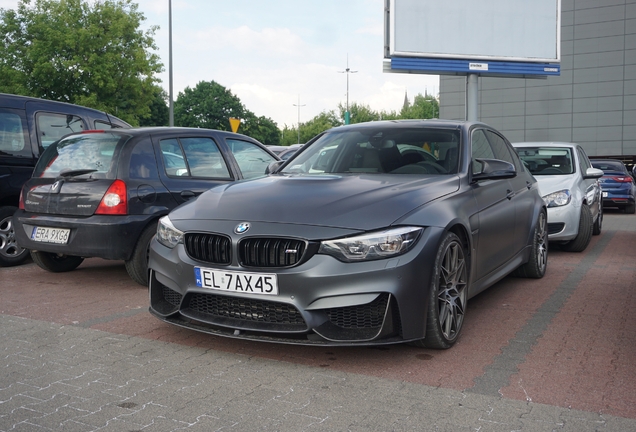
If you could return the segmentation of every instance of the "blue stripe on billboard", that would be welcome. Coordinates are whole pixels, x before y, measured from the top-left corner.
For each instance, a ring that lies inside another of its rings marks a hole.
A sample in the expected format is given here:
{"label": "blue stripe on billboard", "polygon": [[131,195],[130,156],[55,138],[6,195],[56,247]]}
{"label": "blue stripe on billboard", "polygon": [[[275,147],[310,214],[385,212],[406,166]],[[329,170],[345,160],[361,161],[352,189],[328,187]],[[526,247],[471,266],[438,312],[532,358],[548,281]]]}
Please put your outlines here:
{"label": "blue stripe on billboard", "polygon": [[462,60],[452,59],[422,58],[391,57],[391,72],[420,73],[459,75],[476,74],[483,76],[528,77],[532,76],[537,77],[556,76],[560,76],[560,64],[556,63],[508,62],[496,61]]}

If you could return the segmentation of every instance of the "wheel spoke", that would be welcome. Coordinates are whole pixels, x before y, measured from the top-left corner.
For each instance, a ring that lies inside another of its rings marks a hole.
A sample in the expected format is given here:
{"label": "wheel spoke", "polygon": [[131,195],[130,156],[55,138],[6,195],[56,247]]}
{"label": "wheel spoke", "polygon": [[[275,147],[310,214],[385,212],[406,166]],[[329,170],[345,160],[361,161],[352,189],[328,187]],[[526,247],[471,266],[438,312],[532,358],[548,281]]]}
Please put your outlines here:
{"label": "wheel spoke", "polygon": [[437,295],[439,316],[438,317],[440,327],[446,339],[452,339],[456,337],[462,325],[465,310],[466,292],[465,293],[467,272],[462,247],[457,243],[451,243],[447,248],[443,257],[439,276],[438,297]]}

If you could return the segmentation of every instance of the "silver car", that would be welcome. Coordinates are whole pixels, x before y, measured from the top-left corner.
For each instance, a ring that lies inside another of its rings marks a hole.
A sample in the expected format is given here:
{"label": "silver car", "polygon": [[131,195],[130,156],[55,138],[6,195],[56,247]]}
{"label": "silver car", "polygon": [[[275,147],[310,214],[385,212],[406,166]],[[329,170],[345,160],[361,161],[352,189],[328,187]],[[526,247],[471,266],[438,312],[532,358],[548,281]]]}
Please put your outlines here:
{"label": "silver car", "polygon": [[601,234],[603,216],[601,190],[598,179],[603,176],[603,171],[593,168],[583,148],[576,143],[556,142],[525,142],[512,144],[527,168],[537,179],[540,192],[548,208],[548,230],[550,242],[559,242],[564,250],[578,252],[585,250],[591,240],[591,236]]}

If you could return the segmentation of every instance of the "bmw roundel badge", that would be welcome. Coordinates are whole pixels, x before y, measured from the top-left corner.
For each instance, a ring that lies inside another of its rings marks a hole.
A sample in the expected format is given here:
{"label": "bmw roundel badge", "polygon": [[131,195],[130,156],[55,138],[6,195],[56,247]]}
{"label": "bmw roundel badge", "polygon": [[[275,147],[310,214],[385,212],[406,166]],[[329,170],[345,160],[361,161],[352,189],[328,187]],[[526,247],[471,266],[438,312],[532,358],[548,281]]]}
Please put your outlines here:
{"label": "bmw roundel badge", "polygon": [[239,224],[235,227],[234,232],[237,234],[242,234],[248,231],[250,227],[250,223],[248,222],[244,222]]}

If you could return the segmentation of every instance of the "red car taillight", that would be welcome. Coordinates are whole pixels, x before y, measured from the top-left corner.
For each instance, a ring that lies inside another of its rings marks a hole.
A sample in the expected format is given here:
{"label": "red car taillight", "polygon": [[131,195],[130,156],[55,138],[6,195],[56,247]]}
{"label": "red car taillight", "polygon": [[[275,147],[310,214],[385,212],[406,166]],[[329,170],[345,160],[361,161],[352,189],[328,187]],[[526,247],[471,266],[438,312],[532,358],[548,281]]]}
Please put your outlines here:
{"label": "red car taillight", "polygon": [[115,180],[107,190],[95,212],[98,215],[127,215],[127,189],[125,183],[121,180]]}
{"label": "red car taillight", "polygon": [[613,180],[620,183],[628,183],[632,182],[632,178],[629,176],[622,177],[622,176],[620,177],[612,177]]}
{"label": "red car taillight", "polygon": [[24,210],[25,208],[24,204],[23,193],[22,189],[21,188],[19,199],[19,209]]}

